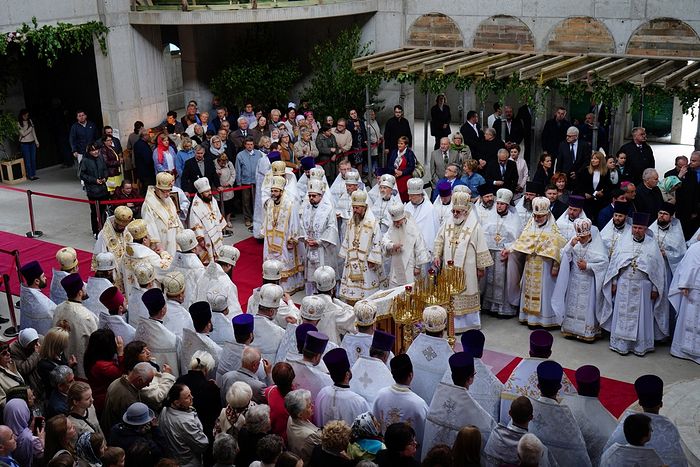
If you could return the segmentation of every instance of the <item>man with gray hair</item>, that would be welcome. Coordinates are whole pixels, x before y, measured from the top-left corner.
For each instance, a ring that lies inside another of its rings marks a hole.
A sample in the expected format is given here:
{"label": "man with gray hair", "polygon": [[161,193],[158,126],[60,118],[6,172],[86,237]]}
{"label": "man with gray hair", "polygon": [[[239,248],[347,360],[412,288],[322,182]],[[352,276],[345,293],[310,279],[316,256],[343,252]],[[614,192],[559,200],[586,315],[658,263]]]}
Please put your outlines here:
{"label": "man with gray hair", "polygon": [[642,176],[645,169],[655,167],[655,161],[652,149],[647,142],[647,136],[645,128],[641,127],[636,127],[632,129],[632,140],[621,147],[618,153],[622,152],[627,155],[627,167],[629,168],[632,180],[637,186],[642,182]]}
{"label": "man with gray hair", "polygon": [[520,461],[519,465],[526,467],[536,467],[540,465],[545,451],[545,447],[536,435],[528,433],[521,437],[517,447],[518,457]]}
{"label": "man with gray hair", "polygon": [[[266,404],[266,398],[264,394],[265,389],[272,384],[271,374],[272,364],[266,359],[262,358],[260,351],[254,347],[246,346],[241,357],[241,366],[236,370],[231,371],[223,375],[221,379],[221,390],[222,398],[224,398],[229,388],[237,381],[241,381],[247,383],[253,391],[253,401],[259,404]],[[261,381],[256,375],[261,364],[263,365],[265,376],[265,380]]]}
{"label": "man with gray hair", "polygon": [[74,380],[74,373],[70,367],[65,365],[58,365],[49,374],[52,390],[47,405],[46,414],[47,419],[55,415],[69,413],[68,398],[67,394],[70,386]]}
{"label": "man with gray hair", "polygon": [[444,173],[449,164],[455,164],[459,162],[459,151],[450,148],[450,141],[448,137],[442,137],[439,141],[439,147],[431,152],[430,161],[431,185],[434,192],[437,187],[438,181]]}
{"label": "man with gray hair", "polygon": [[217,466],[234,466],[236,457],[240,450],[236,438],[226,433],[222,433],[217,435],[213,443],[212,454],[214,460]]}
{"label": "man with gray hair", "polygon": [[556,161],[556,167],[557,171],[565,173],[570,180],[575,180],[577,172],[583,167],[588,166],[592,153],[590,145],[584,141],[579,140],[579,131],[577,127],[572,126],[567,129],[566,136],[566,140],[559,145],[558,154]]}
{"label": "man with gray hair", "polygon": [[119,422],[127,408],[132,404],[136,402],[141,402],[141,396],[140,391],[151,383],[155,375],[155,369],[150,362],[141,362],[136,364],[132,370],[127,374],[112,382],[108,387],[105,402],[105,407],[102,414],[100,422],[103,432],[109,433],[113,425]]}
{"label": "man with gray hair", "polygon": [[290,417],[287,426],[287,444],[290,451],[301,457],[305,464],[309,461],[315,446],[321,445],[321,430],[311,422],[313,411],[312,397],[311,392],[305,389],[298,389],[288,393],[284,398],[285,407]]}
{"label": "man with gray hair", "polygon": [[649,214],[649,225],[658,219],[658,213],[664,203],[662,193],[658,187],[659,179],[658,172],[653,168],[646,168],[642,173],[642,183],[637,185],[635,201],[635,205],[638,211],[642,211]]}

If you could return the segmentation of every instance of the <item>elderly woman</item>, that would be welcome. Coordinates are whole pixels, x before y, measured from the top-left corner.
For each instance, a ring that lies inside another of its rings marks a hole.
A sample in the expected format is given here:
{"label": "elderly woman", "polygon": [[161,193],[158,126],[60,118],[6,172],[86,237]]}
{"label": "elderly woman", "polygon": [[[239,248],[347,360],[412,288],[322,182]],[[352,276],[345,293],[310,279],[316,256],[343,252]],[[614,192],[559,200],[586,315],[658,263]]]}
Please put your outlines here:
{"label": "elderly woman", "polygon": [[246,382],[237,381],[232,384],[226,395],[227,406],[223,408],[216,422],[215,433],[228,433],[236,437],[245,423],[245,416],[250,407],[255,406],[255,402],[251,402],[253,392],[251,388]]}
{"label": "elderly woman", "polygon": [[181,143],[181,149],[176,153],[175,158],[175,166],[177,174],[175,182],[175,186],[181,187],[181,176],[183,172],[186,161],[194,157],[193,140],[188,137],[183,136]]}
{"label": "elderly woman", "polygon": [[680,188],[682,183],[680,179],[676,176],[668,176],[661,181],[658,186],[662,194],[664,201],[672,204],[676,204],[676,191]]}
{"label": "elderly woman", "polygon": [[[223,189],[232,187],[235,185],[236,171],[233,163],[231,162],[226,154],[221,154],[217,161],[216,168],[216,172],[219,178],[220,187]],[[234,191],[226,191],[221,194],[224,203],[225,217],[228,229],[232,229],[232,225],[231,220],[233,215],[234,205]]]}
{"label": "elderly woman", "polygon": [[256,405],[248,410],[246,416],[245,423],[238,436],[240,451],[236,459],[237,465],[249,465],[258,458],[257,451],[258,442],[270,432],[270,408],[266,405]]}
{"label": "elderly woman", "polygon": [[459,156],[458,160],[463,163],[467,160],[471,159],[472,155],[469,146],[464,143],[464,139],[462,133],[458,132],[453,134],[452,139],[449,149],[457,151]]}
{"label": "elderly woman", "polygon": [[175,384],[169,392],[160,415],[159,424],[166,438],[168,446],[181,467],[199,467],[203,465],[203,454],[209,445],[209,441],[203,430],[203,426],[192,406],[193,399],[191,391],[185,384]]}
{"label": "elderly woman", "polygon": [[33,328],[26,328],[19,332],[18,338],[11,344],[9,349],[12,358],[19,372],[29,387],[31,387],[35,395],[43,401],[42,388],[43,388],[38,371],[38,366],[40,359],[40,352],[42,338]]}
{"label": "elderly woman", "polygon": [[273,368],[271,374],[274,384],[265,389],[265,396],[270,408],[271,428],[271,432],[280,436],[286,441],[287,431],[287,424],[289,415],[285,407],[284,399],[288,393],[292,391],[292,387],[295,376],[294,370],[290,364],[286,362],[277,362]]}
{"label": "elderly woman", "polygon": [[298,163],[298,158],[295,153],[295,149],[291,142],[290,135],[289,133],[284,131],[280,133],[279,146],[279,151],[281,155],[281,160],[285,162],[286,166],[296,170]]}
{"label": "elderly woman", "polygon": [[299,389],[289,392],[285,397],[285,406],[290,416],[287,428],[287,445],[289,450],[301,457],[305,465],[309,462],[312,453],[315,446],[321,444],[321,430],[311,422],[313,415],[313,405],[311,396],[311,392],[305,389]]}
{"label": "elderly woman", "polygon": [[30,427],[30,421],[32,418],[28,405],[24,400],[17,398],[7,402],[4,411],[4,424],[8,426],[15,435],[17,446],[15,450],[12,454],[18,464],[24,467],[31,467],[36,459],[41,458],[44,451],[44,427],[37,427],[37,436],[34,436],[32,432],[34,422],[32,419],[32,427]]}
{"label": "elderly woman", "polygon": [[368,460],[373,461],[379,451],[386,449],[381,434],[379,422],[370,412],[365,412],[356,417],[351,428],[351,440],[352,442],[348,448],[347,452],[350,457],[355,460]]}
{"label": "elderly woman", "polygon": [[93,406],[92,389],[88,384],[80,381],[74,381],[71,385],[68,391],[68,400],[69,412],[68,417],[75,427],[77,435],[87,432],[96,433],[102,433],[96,414],[95,407]]}
{"label": "elderly woman", "polygon": [[13,360],[10,354],[9,345],[7,342],[0,342],[0,410],[5,404],[7,391],[16,386],[25,386],[25,381],[17,369]]}
{"label": "elderly woman", "polygon": [[76,443],[76,447],[77,467],[101,467],[102,465],[101,458],[106,449],[106,444],[104,436],[100,433],[95,433],[85,432],[78,436]]}
{"label": "elderly woman", "polygon": [[308,467],[323,467],[327,466],[348,467],[354,466],[355,462],[350,458],[346,452],[350,441],[351,430],[344,421],[334,420],[325,424],[322,431],[321,438],[321,445],[314,448]]}
{"label": "elderly woman", "polygon": [[312,133],[310,129],[305,127],[300,130],[300,137],[298,141],[294,144],[294,152],[297,156],[299,160],[306,157],[313,157],[315,160],[318,156],[319,152],[312,138]]}

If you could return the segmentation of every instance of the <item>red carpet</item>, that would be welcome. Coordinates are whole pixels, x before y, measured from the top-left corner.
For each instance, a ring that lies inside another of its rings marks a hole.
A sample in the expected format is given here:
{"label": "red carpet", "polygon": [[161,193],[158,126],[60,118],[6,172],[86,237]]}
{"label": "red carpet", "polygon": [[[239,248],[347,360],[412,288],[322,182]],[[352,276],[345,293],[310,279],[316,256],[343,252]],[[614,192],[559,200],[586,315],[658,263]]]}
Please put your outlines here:
{"label": "red carpet", "polygon": [[[7,232],[0,232],[0,248],[4,250],[18,250],[21,265],[27,263],[33,260],[39,261],[47,277],[48,284],[51,284],[52,274],[52,268],[57,267],[57,263],[55,258],[56,252],[64,246]],[[20,289],[18,278],[13,256],[5,254],[0,254],[0,273],[6,273],[10,275],[10,282],[11,290],[14,295],[19,295]],[[90,265],[93,253],[81,250],[77,250],[79,265],[79,272],[85,281],[92,273],[90,269]],[[48,286],[42,291],[48,296],[49,289]]]}
{"label": "red carpet", "polygon": [[255,238],[251,237],[235,244],[241,254],[239,259],[233,272],[233,280],[238,288],[239,300],[242,308],[245,312],[248,300],[251,295],[254,288],[259,287],[262,283],[262,262],[263,244],[258,242]]}

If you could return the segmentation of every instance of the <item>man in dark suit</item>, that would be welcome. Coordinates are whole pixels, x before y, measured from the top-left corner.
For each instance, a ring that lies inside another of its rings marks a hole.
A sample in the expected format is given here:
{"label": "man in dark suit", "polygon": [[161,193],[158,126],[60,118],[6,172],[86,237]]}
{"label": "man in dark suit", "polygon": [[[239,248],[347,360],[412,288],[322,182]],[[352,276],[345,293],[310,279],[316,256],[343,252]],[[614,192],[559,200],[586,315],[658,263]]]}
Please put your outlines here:
{"label": "man in dark suit", "polygon": [[491,128],[486,128],[484,131],[484,139],[478,143],[476,153],[472,152],[472,157],[479,160],[482,168],[486,166],[490,162],[495,162],[497,159],[497,152],[501,149],[505,149],[505,145],[502,140],[498,137],[495,129]]}
{"label": "man in dark suit", "polygon": [[505,143],[513,143],[519,145],[523,140],[524,136],[524,132],[522,124],[519,120],[513,118],[513,110],[511,106],[504,106],[503,114],[504,115],[495,120],[493,127],[499,136],[501,136]]}
{"label": "man in dark suit", "polygon": [[542,149],[553,157],[553,162],[557,160],[559,145],[565,141],[567,129],[571,126],[570,122],[566,119],[566,109],[563,107],[558,107],[556,110],[553,118],[546,121],[541,136]]}
{"label": "man in dark suit", "polygon": [[446,167],[444,171],[444,177],[439,179],[432,190],[431,198],[431,202],[434,202],[438,195],[439,191],[438,187],[445,184],[449,184],[450,190],[456,186],[461,185],[467,185],[459,178],[461,170],[459,165],[455,163],[449,163]]}
{"label": "man in dark suit", "polygon": [[460,132],[463,137],[463,142],[469,147],[472,154],[476,155],[480,143],[484,138],[484,133],[478,123],[478,113],[473,110],[468,111],[466,121],[460,128]]}
{"label": "man in dark suit", "polygon": [[407,119],[403,117],[403,109],[401,105],[396,105],[394,108],[394,116],[386,121],[384,133],[384,149],[385,155],[389,155],[390,151],[397,149],[397,144],[399,137],[404,136],[408,138],[408,147],[411,147],[412,143],[412,135],[410,125]]}
{"label": "man in dark suit", "polygon": [[675,176],[680,179],[684,178],[685,174],[687,173],[689,161],[686,156],[677,156],[674,161],[674,168],[668,171],[664,174],[664,178],[671,176]]}
{"label": "man in dark suit", "polygon": [[255,129],[249,129],[248,127],[249,123],[246,117],[242,116],[237,119],[238,129],[230,133],[228,137],[229,144],[233,146],[233,155],[237,154],[244,149],[244,142],[247,137],[252,137],[256,147],[257,147],[260,137],[262,136],[259,130]]}
{"label": "man in dark suit", "polygon": [[439,148],[431,152],[430,160],[431,180],[432,189],[436,190],[438,180],[443,177],[448,164],[455,163],[459,164],[459,155],[458,151],[450,148],[450,142],[448,137],[441,138]]}
{"label": "man in dark suit", "polygon": [[521,123],[523,130],[524,152],[523,157],[525,162],[530,166],[530,158],[532,142],[532,128],[533,120],[532,111],[529,105],[525,104],[518,109],[515,119]]}
{"label": "man in dark suit", "polygon": [[558,196],[558,190],[555,184],[549,184],[545,189],[544,195],[550,200],[550,211],[556,220],[568,209],[568,205],[560,200]]}
{"label": "man in dark suit", "polygon": [[649,226],[657,219],[659,211],[663,203],[663,196],[658,186],[659,178],[658,173],[655,169],[649,168],[644,170],[642,176],[643,182],[637,186],[635,202],[637,210],[649,213]]}
{"label": "man in dark suit", "polygon": [[572,126],[567,129],[566,136],[566,141],[561,143],[558,149],[557,167],[556,170],[560,172],[564,172],[570,180],[576,180],[576,172],[582,168],[587,166],[590,162],[592,152],[589,144],[578,139],[579,131],[577,127]]}
{"label": "man in dark suit", "polygon": [[686,240],[690,238],[700,226],[700,151],[694,151],[690,156],[690,160],[682,177],[679,176],[682,182],[681,186],[678,190],[676,196],[677,201],[676,203],[677,207],[676,216],[681,222]]}
{"label": "man in dark suit", "polygon": [[216,170],[215,163],[213,159],[205,157],[205,151],[202,146],[198,146],[195,151],[195,156],[186,161],[181,178],[181,187],[185,192],[192,193],[196,193],[197,191],[194,186],[194,182],[199,178],[204,177],[208,177],[211,189],[217,189],[220,185]]}
{"label": "man in dark suit", "polygon": [[[627,166],[629,167],[633,182],[638,185],[642,182],[642,175],[645,169],[650,168],[655,168],[655,161],[652,148],[646,142],[647,138],[645,128],[641,127],[635,127],[632,131],[633,140],[619,149],[627,155]],[[655,219],[655,214],[651,214],[650,218]]]}
{"label": "man in dark suit", "polygon": [[133,144],[134,159],[136,174],[139,184],[139,190],[142,196],[145,196],[149,185],[155,185],[155,168],[153,158],[153,151],[147,142],[149,138],[149,133],[147,129],[142,128],[139,133],[139,139]]}
{"label": "man in dark suit", "polygon": [[497,160],[490,163],[486,166],[485,179],[488,181],[492,181],[494,186],[497,188],[506,188],[515,193],[518,181],[518,177],[517,166],[515,162],[509,158],[509,152],[505,149],[500,149],[497,154]]}
{"label": "man in dark suit", "polygon": [[431,134],[435,139],[434,149],[438,149],[441,138],[446,137],[451,133],[450,125],[451,117],[450,107],[446,103],[446,98],[444,94],[439,94],[436,99],[436,103],[431,109],[431,115],[430,128]]}

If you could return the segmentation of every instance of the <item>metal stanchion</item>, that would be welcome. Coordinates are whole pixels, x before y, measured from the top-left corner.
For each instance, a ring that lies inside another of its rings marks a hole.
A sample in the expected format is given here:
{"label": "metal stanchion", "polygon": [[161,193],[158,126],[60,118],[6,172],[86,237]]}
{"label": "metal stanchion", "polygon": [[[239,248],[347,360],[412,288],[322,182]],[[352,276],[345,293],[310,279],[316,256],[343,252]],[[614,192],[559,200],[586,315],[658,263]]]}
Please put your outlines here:
{"label": "metal stanchion", "polygon": [[13,326],[7,328],[3,333],[5,337],[16,337],[19,333],[19,331],[16,319],[14,308],[12,301],[12,295],[10,289],[10,278],[8,274],[3,274],[2,278],[5,285],[5,290],[10,318]]}
{"label": "metal stanchion", "polygon": [[100,202],[99,200],[95,200],[95,211],[97,218],[98,230],[102,231],[103,224],[102,219],[102,215]]}
{"label": "metal stanchion", "polygon": [[30,222],[30,231],[25,234],[28,238],[37,238],[43,236],[43,232],[36,230],[35,225],[33,206],[32,197],[32,191],[27,189],[26,194],[27,194],[28,206]]}
{"label": "metal stanchion", "polygon": [[[226,217],[224,201],[224,193],[220,191],[219,196],[219,201],[220,211],[222,216],[226,221]],[[222,234],[224,238],[230,237],[232,234],[230,229],[229,231],[228,226],[223,230],[223,234]]]}

